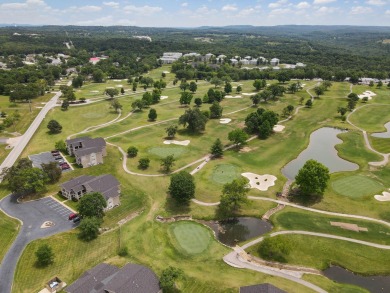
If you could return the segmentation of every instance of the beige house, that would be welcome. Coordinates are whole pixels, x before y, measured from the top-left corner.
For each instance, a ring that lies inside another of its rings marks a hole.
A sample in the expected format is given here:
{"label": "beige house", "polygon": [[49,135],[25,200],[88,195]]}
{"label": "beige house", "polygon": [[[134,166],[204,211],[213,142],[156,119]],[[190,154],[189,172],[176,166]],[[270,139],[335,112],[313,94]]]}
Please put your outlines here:
{"label": "beige house", "polygon": [[106,211],[116,206],[120,206],[120,184],[118,180],[113,176],[109,174],[98,176],[93,176],[83,175],[66,182],[61,185],[61,192],[63,196],[70,200],[78,200],[84,195],[88,193],[97,192],[101,193],[106,200],[107,204]]}
{"label": "beige house", "polygon": [[76,158],[76,163],[84,168],[97,165],[103,163],[103,157],[107,155],[106,148],[106,141],[102,138],[96,138],[82,137],[78,138],[66,140],[66,142],[68,153]]}

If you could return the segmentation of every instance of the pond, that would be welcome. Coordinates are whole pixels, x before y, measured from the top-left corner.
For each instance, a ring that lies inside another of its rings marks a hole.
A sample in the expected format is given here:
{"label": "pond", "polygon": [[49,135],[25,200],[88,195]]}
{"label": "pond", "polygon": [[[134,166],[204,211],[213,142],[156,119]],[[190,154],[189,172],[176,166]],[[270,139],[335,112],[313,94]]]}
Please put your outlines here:
{"label": "pond", "polygon": [[229,246],[234,246],[238,243],[244,241],[257,237],[269,232],[272,228],[272,225],[268,222],[257,218],[251,217],[240,217],[232,219],[221,221],[208,221],[203,223],[208,226],[214,231],[218,240],[222,243]]}
{"label": "pond", "polygon": [[373,293],[379,293],[390,292],[390,276],[361,276],[353,273],[343,268],[337,266],[333,266],[323,271],[323,272],[326,277],[340,283],[347,283],[359,286],[368,290]]}
{"label": "pond", "polygon": [[371,134],[371,136],[381,138],[390,138],[390,122],[389,122],[384,125],[387,130],[386,132],[375,133]]}
{"label": "pond", "polygon": [[330,173],[342,171],[351,171],[356,170],[360,167],[358,165],[345,160],[339,157],[335,148],[335,145],[342,143],[342,140],[337,137],[338,134],[346,132],[337,128],[324,127],[313,132],[310,136],[310,142],[308,147],[300,153],[298,157],[287,164],[282,170],[283,175],[292,180],[297,175],[299,170],[305,163],[308,159],[313,159],[323,164],[329,168]]}

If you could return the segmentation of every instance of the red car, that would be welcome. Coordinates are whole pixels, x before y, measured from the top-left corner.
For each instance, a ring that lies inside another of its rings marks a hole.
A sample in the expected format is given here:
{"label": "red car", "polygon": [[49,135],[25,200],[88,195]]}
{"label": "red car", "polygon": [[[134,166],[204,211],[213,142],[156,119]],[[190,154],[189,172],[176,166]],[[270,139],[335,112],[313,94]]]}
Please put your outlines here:
{"label": "red car", "polygon": [[73,220],[74,218],[78,217],[78,214],[74,213],[71,213],[68,218],[69,220]]}

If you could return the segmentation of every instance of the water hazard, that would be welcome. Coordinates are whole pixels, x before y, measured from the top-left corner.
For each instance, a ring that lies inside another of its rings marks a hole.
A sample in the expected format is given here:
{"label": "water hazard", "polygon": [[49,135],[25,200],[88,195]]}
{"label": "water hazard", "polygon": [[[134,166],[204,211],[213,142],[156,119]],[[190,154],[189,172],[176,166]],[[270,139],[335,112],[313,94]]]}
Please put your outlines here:
{"label": "water hazard", "polygon": [[339,157],[335,148],[335,145],[342,143],[342,140],[337,137],[338,134],[345,132],[345,131],[336,128],[324,127],[313,132],[310,136],[310,142],[308,147],[300,153],[298,157],[287,164],[282,170],[283,175],[290,179],[294,179],[300,169],[308,159],[313,159],[321,163],[329,168],[330,173],[342,171],[351,171],[356,170],[360,167],[356,164],[350,162]]}
{"label": "water hazard", "polygon": [[370,136],[381,138],[390,138],[390,122],[389,122],[384,125],[387,130],[386,132],[374,133]]}

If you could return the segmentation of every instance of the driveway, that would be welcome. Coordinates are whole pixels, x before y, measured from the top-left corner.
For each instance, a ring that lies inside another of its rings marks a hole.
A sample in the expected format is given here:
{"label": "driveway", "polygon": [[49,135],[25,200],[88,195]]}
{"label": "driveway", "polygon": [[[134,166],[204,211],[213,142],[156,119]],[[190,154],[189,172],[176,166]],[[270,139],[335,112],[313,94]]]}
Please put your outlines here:
{"label": "driveway", "polygon": [[[0,207],[5,213],[22,221],[23,223],[17,237],[5,256],[0,266],[0,293],[10,293],[11,291],[14,274],[18,260],[24,249],[28,243],[36,239],[47,237],[55,234],[69,230],[77,226],[72,221],[68,221],[68,215],[73,212],[62,205],[57,201],[50,197],[46,197],[41,199],[25,203],[17,203],[15,195],[9,195],[0,201]],[[46,228],[41,228],[42,224],[47,221],[54,222],[53,226]]]}

